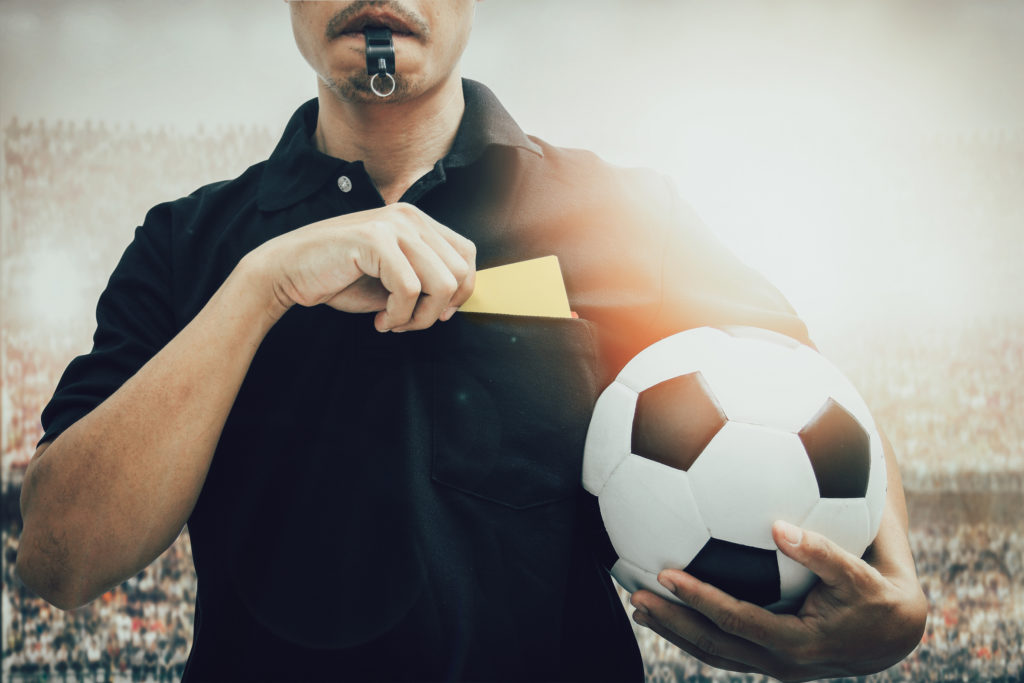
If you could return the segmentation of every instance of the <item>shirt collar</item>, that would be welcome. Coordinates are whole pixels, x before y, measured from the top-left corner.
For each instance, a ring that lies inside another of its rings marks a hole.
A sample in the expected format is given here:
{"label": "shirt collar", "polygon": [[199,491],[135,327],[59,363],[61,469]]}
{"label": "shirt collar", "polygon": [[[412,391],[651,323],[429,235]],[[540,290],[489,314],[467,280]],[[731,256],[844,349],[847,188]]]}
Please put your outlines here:
{"label": "shirt collar", "polygon": [[[279,210],[303,200],[310,196],[338,173],[339,169],[352,163],[322,154],[312,142],[318,116],[318,100],[314,98],[301,105],[291,117],[279,142],[264,167],[259,186],[257,204],[262,211]],[[520,148],[543,157],[542,149],[524,133],[494,95],[486,86],[468,79],[463,79],[465,110],[450,151],[442,161],[442,166],[449,169],[470,164],[477,160],[489,145]]]}

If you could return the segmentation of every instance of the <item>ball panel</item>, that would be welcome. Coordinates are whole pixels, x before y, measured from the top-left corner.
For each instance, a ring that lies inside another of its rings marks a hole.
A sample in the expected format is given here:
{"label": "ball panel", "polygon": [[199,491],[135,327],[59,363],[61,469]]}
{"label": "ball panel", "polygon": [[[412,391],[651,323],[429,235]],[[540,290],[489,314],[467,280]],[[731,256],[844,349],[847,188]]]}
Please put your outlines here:
{"label": "ball panel", "polygon": [[620,558],[612,567],[611,574],[620,585],[629,593],[642,589],[650,590],[661,597],[679,604],[683,604],[676,596],[665,588],[658,582],[656,573],[649,572],[624,559]]}
{"label": "ball panel", "polygon": [[854,416],[830,397],[810,422],[800,430],[799,435],[810,459],[822,498],[847,498],[862,497],[866,494],[871,463],[870,442],[868,434]]}
{"label": "ball panel", "polygon": [[726,362],[720,355],[709,353],[709,349],[713,349],[730,338],[724,332],[710,328],[697,328],[669,336],[648,347],[628,362],[620,372],[616,380],[632,389],[638,393],[667,379],[704,369],[707,365]]}
{"label": "ball panel", "polygon": [[793,432],[798,431],[817,410],[828,395],[826,387],[815,381],[816,367],[807,365],[790,347],[777,344],[768,344],[757,338],[727,338],[731,346],[728,350],[729,363],[717,363],[701,370],[710,388],[729,420],[771,427]]}
{"label": "ball panel", "polygon": [[871,540],[869,533],[870,522],[866,503],[863,498],[844,499],[822,498],[800,525],[804,528],[821,534],[858,557],[862,556]]}
{"label": "ball panel", "polygon": [[[806,594],[818,579],[816,575],[802,565],[776,550],[777,565],[780,578],[781,596],[781,602],[790,604],[795,603],[800,604]],[[775,608],[783,608],[787,605],[779,605]]]}
{"label": "ball panel", "polygon": [[887,492],[887,474],[886,463],[881,438],[877,431],[873,431],[871,435],[871,453],[872,461],[865,498],[870,520],[869,536],[872,541],[875,537],[879,527]]}
{"label": "ball panel", "polygon": [[632,425],[632,453],[684,471],[688,469],[727,420],[712,396],[700,372],[695,372],[669,379],[640,392]]}
{"label": "ball panel", "polygon": [[802,346],[794,352],[800,357],[802,362],[815,369],[815,381],[821,386],[825,387],[829,396],[833,398],[848,411],[869,431],[875,430],[873,418],[866,404],[860,394],[847,376],[834,364],[816,351],[808,347]]}
{"label": "ball panel", "polygon": [[778,519],[803,519],[818,499],[817,486],[812,469],[798,435],[758,426],[729,422],[714,438],[689,471],[690,483],[701,514],[714,538],[773,551],[776,547],[771,535],[771,524]]}
{"label": "ball panel", "polygon": [[760,605],[767,605],[780,600],[780,579],[775,552],[712,538],[686,568],[687,572],[701,580],[710,583],[737,598]]}
{"label": "ball panel", "polygon": [[633,416],[638,395],[627,387],[617,382],[612,382],[599,397],[596,403],[585,442],[582,475],[582,482],[585,489],[596,496],[600,493],[612,473],[629,453]]}
{"label": "ball panel", "polygon": [[737,325],[724,325],[715,327],[734,337],[746,339],[755,339],[783,346],[790,349],[798,348],[802,344],[794,338],[775,331],[757,327]]}
{"label": "ball panel", "polygon": [[630,454],[615,471],[609,479],[598,499],[607,532],[618,556],[650,572],[656,573],[665,567],[684,567],[710,538],[694,499],[686,473],[654,461]]}

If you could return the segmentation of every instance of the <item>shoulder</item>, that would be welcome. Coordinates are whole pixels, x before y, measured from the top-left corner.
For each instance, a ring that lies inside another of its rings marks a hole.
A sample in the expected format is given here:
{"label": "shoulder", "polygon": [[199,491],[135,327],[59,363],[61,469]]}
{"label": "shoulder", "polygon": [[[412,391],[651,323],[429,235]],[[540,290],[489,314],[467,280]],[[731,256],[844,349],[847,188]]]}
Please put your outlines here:
{"label": "shoulder", "polygon": [[671,201],[671,181],[664,175],[650,168],[620,166],[609,162],[590,150],[555,146],[535,136],[528,136],[540,148],[541,154],[524,154],[528,159],[526,165],[541,170],[540,177],[547,181],[554,177],[581,192],[599,193],[617,201],[652,202],[662,203]]}
{"label": "shoulder", "polygon": [[259,185],[266,162],[262,161],[251,166],[235,178],[213,182],[201,186],[185,196],[158,204],[148,211],[143,227],[159,231],[164,230],[177,237],[205,232],[224,222],[223,217],[233,217],[255,211]]}
{"label": "shoulder", "polygon": [[557,225],[559,216],[567,218],[572,224],[587,228],[587,233],[593,237],[596,233],[616,238],[629,239],[631,243],[656,249],[673,235],[701,228],[702,223],[690,206],[681,199],[671,179],[664,174],[649,168],[621,166],[611,163],[590,150],[554,146],[541,139],[530,136],[542,153],[519,152],[518,199],[521,205],[541,208],[547,220]]}

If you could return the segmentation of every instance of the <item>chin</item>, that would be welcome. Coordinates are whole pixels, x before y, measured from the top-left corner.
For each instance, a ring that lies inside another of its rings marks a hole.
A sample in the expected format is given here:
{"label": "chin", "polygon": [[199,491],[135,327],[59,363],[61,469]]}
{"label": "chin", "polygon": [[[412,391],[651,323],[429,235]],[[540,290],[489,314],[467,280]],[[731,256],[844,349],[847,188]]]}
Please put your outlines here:
{"label": "chin", "polygon": [[406,101],[415,96],[418,91],[416,85],[400,75],[396,75],[396,86],[394,92],[386,98],[379,97],[370,89],[370,77],[365,74],[347,77],[343,80],[336,80],[320,77],[332,93],[342,101],[363,104],[373,104],[398,103]]}

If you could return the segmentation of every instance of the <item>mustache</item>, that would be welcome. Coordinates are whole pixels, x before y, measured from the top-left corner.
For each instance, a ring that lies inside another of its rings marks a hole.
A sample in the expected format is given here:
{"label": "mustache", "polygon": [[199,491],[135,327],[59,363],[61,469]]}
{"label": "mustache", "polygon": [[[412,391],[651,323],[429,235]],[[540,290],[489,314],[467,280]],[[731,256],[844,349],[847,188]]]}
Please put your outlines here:
{"label": "mustache", "polygon": [[339,11],[330,18],[325,30],[325,38],[331,40],[342,34],[346,25],[350,23],[353,19],[368,9],[385,11],[392,14],[406,23],[422,38],[427,38],[430,30],[424,19],[415,12],[392,0],[357,0]]}

